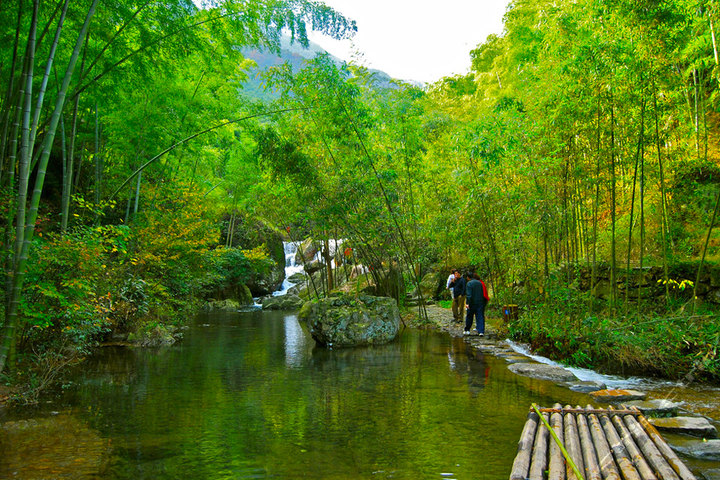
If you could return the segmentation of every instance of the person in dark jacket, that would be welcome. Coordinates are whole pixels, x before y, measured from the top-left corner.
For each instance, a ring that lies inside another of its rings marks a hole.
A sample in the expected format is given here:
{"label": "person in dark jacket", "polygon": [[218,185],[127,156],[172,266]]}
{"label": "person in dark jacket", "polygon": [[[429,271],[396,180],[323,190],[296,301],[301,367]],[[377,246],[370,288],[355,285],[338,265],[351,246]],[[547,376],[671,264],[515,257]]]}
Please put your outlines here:
{"label": "person in dark jacket", "polygon": [[453,279],[450,283],[452,298],[452,309],[454,320],[457,322],[461,322],[463,315],[463,308],[465,304],[465,291],[466,283],[465,278],[461,275],[459,271],[455,270]]}
{"label": "person in dark jacket", "polygon": [[485,322],[484,311],[489,298],[485,284],[480,279],[478,275],[474,273],[468,273],[465,275],[466,281],[466,307],[467,311],[464,332],[465,335],[469,335],[472,327],[473,317],[475,317],[476,327],[477,331],[480,336],[484,336]]}

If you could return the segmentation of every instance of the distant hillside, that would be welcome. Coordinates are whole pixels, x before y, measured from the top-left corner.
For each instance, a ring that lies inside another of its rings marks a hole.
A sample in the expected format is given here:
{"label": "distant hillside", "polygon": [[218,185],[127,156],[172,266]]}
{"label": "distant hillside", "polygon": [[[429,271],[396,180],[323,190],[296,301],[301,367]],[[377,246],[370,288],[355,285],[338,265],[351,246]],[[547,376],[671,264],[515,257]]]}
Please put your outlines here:
{"label": "distant hillside", "polygon": [[[281,51],[279,56],[273,53],[256,49],[244,49],[243,53],[247,59],[251,59],[257,63],[257,67],[249,71],[250,78],[244,86],[243,90],[246,95],[256,98],[270,100],[277,96],[273,93],[264,89],[261,73],[272,67],[280,65],[287,62],[291,65],[294,71],[301,69],[305,62],[313,58],[317,55],[327,53],[324,49],[311,41],[307,49],[297,43],[291,44],[288,38],[282,38]],[[383,71],[372,69],[368,70],[375,75],[377,88],[398,88],[392,82],[392,78]],[[331,55],[329,56],[339,65],[344,62],[340,59]]]}

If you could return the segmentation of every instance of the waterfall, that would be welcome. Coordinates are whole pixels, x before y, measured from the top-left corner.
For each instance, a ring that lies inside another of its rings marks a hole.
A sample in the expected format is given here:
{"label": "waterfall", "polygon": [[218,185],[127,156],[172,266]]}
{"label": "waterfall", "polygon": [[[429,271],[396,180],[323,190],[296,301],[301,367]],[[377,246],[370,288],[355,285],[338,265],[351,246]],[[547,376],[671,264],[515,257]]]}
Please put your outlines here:
{"label": "waterfall", "polygon": [[[304,268],[302,264],[297,265],[295,260],[298,248],[296,243],[290,242],[283,242],[284,248],[286,268],[285,269],[285,278],[279,290],[272,293],[272,296],[281,296],[287,294],[288,290],[295,285],[287,279],[296,273],[304,273]],[[328,243],[331,257],[331,265],[333,269],[337,268],[335,258],[345,239],[330,239]],[[313,261],[324,262],[321,248],[316,254]]]}
{"label": "waterfall", "polygon": [[297,265],[295,259],[297,251],[297,244],[290,242],[283,242],[284,248],[286,266],[285,267],[285,278],[279,290],[272,293],[273,296],[280,296],[285,295],[290,288],[296,284],[289,281],[288,278],[296,273],[303,272],[303,265]]}

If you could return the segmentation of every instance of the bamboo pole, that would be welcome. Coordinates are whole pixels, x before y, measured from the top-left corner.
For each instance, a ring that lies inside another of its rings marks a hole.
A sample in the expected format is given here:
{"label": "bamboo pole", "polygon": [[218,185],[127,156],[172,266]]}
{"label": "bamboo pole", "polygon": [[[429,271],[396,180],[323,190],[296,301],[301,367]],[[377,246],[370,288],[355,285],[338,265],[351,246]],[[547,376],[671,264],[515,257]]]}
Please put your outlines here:
{"label": "bamboo pole", "polygon": [[538,425],[538,415],[532,410],[529,414],[518,443],[518,452],[514,460],[510,476],[510,480],[524,480],[528,478],[528,474],[530,467],[530,462],[533,445],[533,439],[535,438]]}
{"label": "bamboo pole", "polygon": [[[584,409],[580,407],[573,408],[571,407],[567,407],[563,408],[539,408],[538,410],[542,413],[567,413],[592,414],[590,413],[599,414],[608,414],[607,409],[598,409],[590,408]],[[613,410],[613,415],[643,415],[640,411],[633,409],[621,409]]]}
{"label": "bamboo pole", "polygon": [[[566,413],[564,416],[564,425],[565,443],[569,454],[579,471],[583,472],[585,469],[582,452],[580,444],[579,434],[574,413]],[[568,463],[566,470],[567,478],[571,480],[578,480],[571,466]],[[568,404],[567,409],[571,409]]]}
{"label": "bamboo pole", "polygon": [[588,416],[590,424],[590,431],[598,458],[603,479],[608,480],[621,480],[621,477],[616,466],[611,452],[600,422],[595,414],[591,412]]}
{"label": "bamboo pole", "polygon": [[[548,480],[563,480],[566,478],[565,473],[565,461],[561,447],[564,443],[563,418],[561,414],[556,412],[550,415],[550,425],[555,434],[554,436],[558,441],[550,443],[550,450],[549,465]],[[557,404],[554,407],[559,409],[561,405]]]}
{"label": "bamboo pole", "polygon": [[655,428],[645,417],[641,415],[638,420],[649,436],[653,440],[654,444],[677,475],[684,480],[697,480],[695,476],[679,458],[666,442]]}
{"label": "bamboo pole", "polygon": [[547,455],[548,450],[549,430],[544,426],[548,421],[548,414],[542,414],[543,420],[541,425],[539,425],[537,432],[535,436],[535,441],[533,447],[532,458],[528,480],[543,480],[547,469],[548,458]]}
{"label": "bamboo pole", "polygon": [[625,480],[641,480],[641,477],[634,465],[630,456],[608,415],[600,415],[600,421],[606,434],[606,437],[616,462]]}
{"label": "bamboo pole", "polygon": [[635,441],[642,451],[646,459],[659,478],[666,480],[679,480],[678,476],[675,472],[669,465],[657,447],[648,434],[639,423],[638,419],[643,417],[624,416],[623,419],[626,426],[627,426]]}
{"label": "bamboo pole", "polygon": [[[577,415],[577,423],[585,469],[585,476],[586,480],[602,480],[602,478],[599,463],[588,425],[587,417],[584,415]],[[577,408],[580,409],[579,405]]]}
{"label": "bamboo pole", "polygon": [[635,466],[643,480],[657,480],[657,477],[645,459],[640,449],[635,442],[629,430],[618,415],[612,415],[611,419],[620,435],[623,442]]}

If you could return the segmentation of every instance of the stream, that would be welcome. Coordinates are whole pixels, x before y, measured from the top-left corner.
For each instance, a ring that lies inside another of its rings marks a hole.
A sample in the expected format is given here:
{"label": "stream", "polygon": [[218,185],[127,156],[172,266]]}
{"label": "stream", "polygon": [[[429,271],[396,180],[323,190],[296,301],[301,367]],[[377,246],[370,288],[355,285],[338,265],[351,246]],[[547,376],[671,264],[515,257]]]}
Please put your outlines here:
{"label": "stream", "polygon": [[[63,388],[34,407],[0,407],[0,479],[241,479],[246,478],[387,479],[508,479],[530,403],[584,405],[593,403],[591,397],[545,381],[512,374],[503,359],[474,350],[465,340],[437,331],[404,329],[391,345],[341,350],[318,349],[292,313],[254,310],[249,312],[202,314],[194,318],[180,343],[166,348],[103,347],[72,372]],[[600,379],[610,386],[640,388],[654,397],[682,401],[687,410],[718,420],[720,399],[718,388],[685,386],[639,378],[606,377],[589,371],[574,371],[582,379]],[[720,462],[685,459],[698,478],[716,478]]]}

